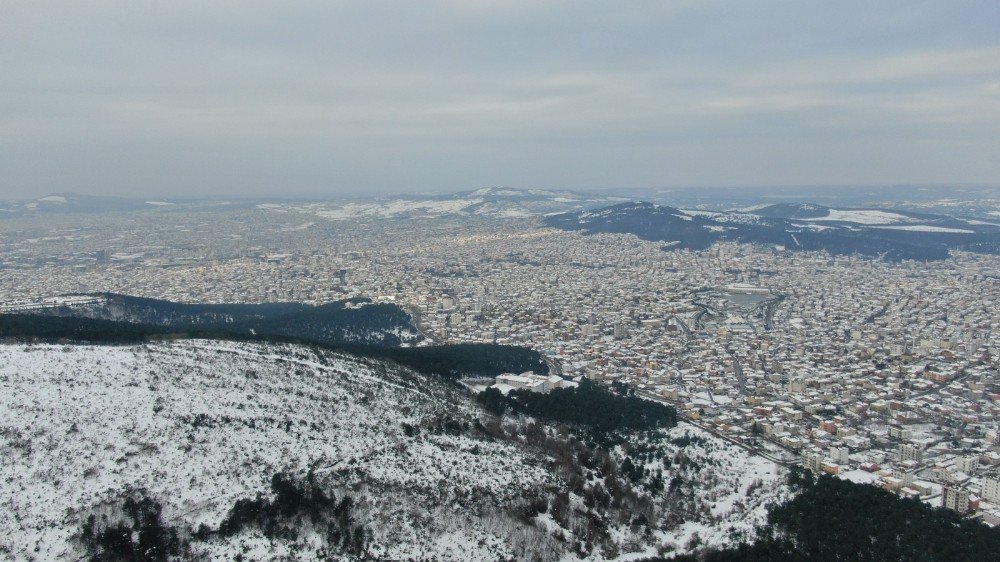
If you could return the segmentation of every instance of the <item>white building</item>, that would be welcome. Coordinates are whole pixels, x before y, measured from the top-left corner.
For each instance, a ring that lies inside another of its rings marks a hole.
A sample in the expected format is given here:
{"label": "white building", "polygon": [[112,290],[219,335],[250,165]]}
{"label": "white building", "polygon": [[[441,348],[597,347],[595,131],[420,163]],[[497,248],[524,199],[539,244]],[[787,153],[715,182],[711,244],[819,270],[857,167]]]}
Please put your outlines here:
{"label": "white building", "polygon": [[966,513],[969,509],[969,501],[970,495],[968,491],[961,488],[949,486],[944,489],[942,496],[942,502],[941,506],[960,513]]}
{"label": "white building", "polygon": [[802,467],[812,472],[819,472],[821,468],[823,457],[819,452],[811,450],[804,450],[800,456]]}
{"label": "white building", "polygon": [[979,459],[975,456],[967,456],[965,457],[960,457],[956,459],[955,466],[958,471],[971,475],[978,469]]}
{"label": "white building", "polygon": [[988,476],[983,479],[982,494],[983,498],[992,503],[1000,503],[1000,475],[995,473]]}
{"label": "white building", "polygon": [[924,458],[924,449],[917,445],[909,443],[904,443],[900,446],[899,453],[900,461],[903,462],[908,461],[923,462]]}
{"label": "white building", "polygon": [[806,387],[805,380],[801,377],[794,377],[789,380],[788,387],[789,392],[794,393],[801,393],[805,391]]}
{"label": "white building", "polygon": [[529,371],[521,374],[504,373],[496,377],[494,386],[506,395],[510,390],[519,389],[525,389],[533,392],[546,393],[556,388],[571,386],[576,386],[577,382],[567,381],[556,375],[542,376]]}
{"label": "white building", "polygon": [[829,450],[829,457],[835,462],[840,465],[847,465],[849,461],[849,448],[844,446],[831,446]]}

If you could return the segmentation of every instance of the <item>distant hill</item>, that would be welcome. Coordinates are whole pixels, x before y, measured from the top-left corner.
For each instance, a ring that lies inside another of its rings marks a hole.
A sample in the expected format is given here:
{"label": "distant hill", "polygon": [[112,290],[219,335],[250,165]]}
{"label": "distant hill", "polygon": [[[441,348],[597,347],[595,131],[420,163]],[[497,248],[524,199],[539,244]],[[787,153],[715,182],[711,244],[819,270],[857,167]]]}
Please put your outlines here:
{"label": "distant hill", "polygon": [[991,254],[1000,254],[1000,221],[957,218],[946,216],[874,209],[837,209],[816,205],[786,203],[752,207],[734,211],[719,211],[682,209],[643,202],[629,202],[594,210],[564,213],[544,218],[544,225],[565,230],[581,230],[587,233],[629,233],[646,240],[669,242],[671,248],[705,249],[717,241],[730,241],[771,245],[789,251],[824,250],[834,255],[855,254],[892,261],[946,259],[952,249]]}
{"label": "distant hill", "polygon": [[9,218],[42,217],[52,215],[123,213],[150,211],[170,212],[175,211],[212,211],[242,209],[251,209],[266,200],[262,198],[239,197],[235,198],[179,197],[144,197],[101,196],[64,192],[27,200],[0,200],[0,219]]}
{"label": "distant hill", "polygon": [[98,196],[70,193],[57,193],[31,200],[21,201],[8,201],[0,202],[0,218],[49,214],[123,212],[154,209],[172,206],[175,204],[164,201],[148,201],[137,198]]}
{"label": "distant hill", "polygon": [[873,185],[869,186],[845,186],[725,187],[621,189],[616,194],[627,196],[632,200],[642,200],[682,208],[736,209],[763,204],[785,203],[794,205],[806,202],[834,208],[864,208],[887,209],[975,217],[979,216],[1000,217],[1000,186],[968,185]]}
{"label": "distant hill", "polygon": [[261,203],[257,208],[274,212],[302,212],[333,220],[364,218],[384,218],[399,219],[453,216],[507,218],[522,218],[598,207],[625,200],[619,197],[562,190],[495,188],[483,188],[475,190],[443,195],[408,195],[352,201],[334,201],[319,203]]}
{"label": "distant hill", "polygon": [[742,211],[764,217],[773,218],[802,219],[811,219],[825,216],[831,208],[820,205],[793,203],[778,203],[778,204],[759,206],[742,209]]}

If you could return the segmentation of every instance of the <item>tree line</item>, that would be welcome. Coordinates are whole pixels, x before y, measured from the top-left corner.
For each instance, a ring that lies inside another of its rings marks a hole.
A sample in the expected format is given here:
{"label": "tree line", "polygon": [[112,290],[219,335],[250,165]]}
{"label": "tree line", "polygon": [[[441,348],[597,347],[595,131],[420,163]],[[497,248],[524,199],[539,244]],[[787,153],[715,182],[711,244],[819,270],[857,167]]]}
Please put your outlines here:
{"label": "tree line", "polygon": [[539,393],[521,389],[512,390],[506,396],[495,388],[489,388],[477,395],[477,401],[489,412],[499,416],[509,412],[585,427],[600,433],[643,431],[672,427],[677,423],[676,410],[669,406],[641,398],[629,391],[614,391],[583,378],[576,387],[554,389],[547,393]]}
{"label": "tree line", "polygon": [[439,376],[452,380],[464,377],[494,377],[503,373],[532,371],[543,374],[548,373],[547,365],[538,352],[524,347],[493,344],[459,344],[413,347],[401,347],[385,344],[338,342],[309,339],[309,332],[300,335],[236,332],[214,328],[174,328],[167,326],[88,318],[33,315],[29,314],[0,314],[0,337],[25,341],[102,343],[107,344],[129,344],[161,339],[205,339],[306,345],[326,350],[391,361],[411,368],[423,374]]}
{"label": "tree line", "polygon": [[769,509],[767,522],[759,531],[755,542],[741,544],[735,548],[676,557],[680,562],[793,561],[801,560],[878,562],[939,561],[946,562],[1000,560],[1000,531],[941,507],[932,507],[916,499],[902,498],[874,486],[859,484],[826,475],[817,478],[801,468],[793,467],[789,475],[789,483],[797,494],[791,499]]}

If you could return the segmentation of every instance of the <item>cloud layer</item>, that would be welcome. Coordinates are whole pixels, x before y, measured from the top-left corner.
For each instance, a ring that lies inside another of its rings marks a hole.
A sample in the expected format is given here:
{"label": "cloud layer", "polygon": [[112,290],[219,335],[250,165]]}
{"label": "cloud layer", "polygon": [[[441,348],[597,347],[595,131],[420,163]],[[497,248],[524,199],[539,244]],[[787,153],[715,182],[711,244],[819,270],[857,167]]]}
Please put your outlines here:
{"label": "cloud layer", "polygon": [[12,0],[0,18],[0,193],[14,197],[65,191],[117,194],[286,194],[463,189],[484,185],[596,188],[623,186],[787,185],[931,183],[1000,183],[1000,4],[995,2],[643,1],[614,3],[581,1],[305,2],[57,2]]}

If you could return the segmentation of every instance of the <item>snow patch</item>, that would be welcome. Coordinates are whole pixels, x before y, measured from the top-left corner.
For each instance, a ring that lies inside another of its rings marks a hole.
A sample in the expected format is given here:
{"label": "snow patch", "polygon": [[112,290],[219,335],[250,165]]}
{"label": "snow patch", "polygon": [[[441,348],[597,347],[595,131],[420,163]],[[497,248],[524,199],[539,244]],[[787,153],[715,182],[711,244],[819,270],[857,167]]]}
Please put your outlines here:
{"label": "snow patch", "polygon": [[826,221],[849,222],[858,224],[873,225],[890,224],[902,222],[913,222],[911,218],[897,213],[875,210],[847,210],[829,209],[827,215],[822,217],[804,218],[797,220],[808,221]]}
{"label": "snow patch", "polygon": [[921,232],[944,233],[975,234],[974,230],[950,228],[927,225],[908,225],[906,226],[880,226],[874,227],[885,230],[896,230]]}

